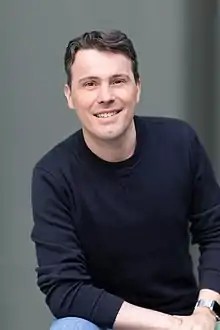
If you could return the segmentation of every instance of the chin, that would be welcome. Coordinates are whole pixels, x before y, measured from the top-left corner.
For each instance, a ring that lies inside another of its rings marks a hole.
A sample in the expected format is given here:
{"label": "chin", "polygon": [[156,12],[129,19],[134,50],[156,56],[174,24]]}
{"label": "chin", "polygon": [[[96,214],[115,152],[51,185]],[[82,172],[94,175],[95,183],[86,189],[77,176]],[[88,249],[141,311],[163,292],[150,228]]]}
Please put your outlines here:
{"label": "chin", "polygon": [[99,132],[99,134],[97,134],[97,137],[102,140],[107,141],[111,141],[119,139],[125,132],[125,130],[123,129],[118,130],[120,129],[108,132]]}

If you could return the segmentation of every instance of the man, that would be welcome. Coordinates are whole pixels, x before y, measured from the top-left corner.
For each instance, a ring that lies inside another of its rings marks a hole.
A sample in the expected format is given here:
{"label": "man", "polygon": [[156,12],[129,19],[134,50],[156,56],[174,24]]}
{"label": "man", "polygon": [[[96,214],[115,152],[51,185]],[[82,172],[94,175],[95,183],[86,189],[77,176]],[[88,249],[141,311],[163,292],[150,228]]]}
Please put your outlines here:
{"label": "man", "polygon": [[[50,330],[112,328],[120,330],[152,329],[213,330],[219,316],[220,290],[220,190],[215,179],[209,160],[194,131],[184,122],[174,119],[140,117],[135,115],[135,107],[139,100],[141,88],[136,52],[130,39],[120,31],[101,32],[93,30],[69,42],[65,56],[65,68],[67,75],[67,83],[64,90],[69,108],[74,108],[83,128],[49,151],[35,166],[32,185],[32,198],[34,222],[32,237],[36,245],[38,264],[38,285],[46,297],[46,302],[56,319]],[[189,227],[195,243],[199,243],[201,252],[198,287],[193,275],[192,264],[189,252]]]}

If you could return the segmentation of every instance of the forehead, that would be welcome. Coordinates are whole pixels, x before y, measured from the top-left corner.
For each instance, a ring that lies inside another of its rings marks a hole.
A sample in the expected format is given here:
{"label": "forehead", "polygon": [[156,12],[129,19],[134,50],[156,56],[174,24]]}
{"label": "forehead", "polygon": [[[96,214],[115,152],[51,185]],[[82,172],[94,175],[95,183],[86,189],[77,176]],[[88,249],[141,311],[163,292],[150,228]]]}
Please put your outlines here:
{"label": "forehead", "polygon": [[103,51],[99,51],[94,49],[87,49],[85,50],[79,50],[76,54],[75,60],[72,66],[71,70],[73,79],[80,79],[87,76],[94,76],[102,78],[109,77],[116,74],[125,74],[130,76],[133,75],[132,71],[132,67],[131,60],[122,54]]}

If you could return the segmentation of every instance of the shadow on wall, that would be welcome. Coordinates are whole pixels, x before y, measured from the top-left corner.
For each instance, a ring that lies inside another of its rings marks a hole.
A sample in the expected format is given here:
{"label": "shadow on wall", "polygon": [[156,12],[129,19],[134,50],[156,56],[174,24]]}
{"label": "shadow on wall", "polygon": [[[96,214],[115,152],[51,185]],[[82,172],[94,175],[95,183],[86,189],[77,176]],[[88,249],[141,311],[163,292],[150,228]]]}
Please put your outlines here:
{"label": "shadow on wall", "polygon": [[186,27],[188,30],[186,34],[186,69],[186,105],[187,119],[195,128],[200,136],[211,159],[212,163],[215,163],[216,157],[215,153],[216,149],[215,129],[215,124],[217,111],[215,101],[217,67],[216,50],[216,26],[218,7],[217,0],[210,1],[202,0],[190,1],[192,0],[187,0],[186,11],[185,15],[187,22]]}
{"label": "shadow on wall", "polygon": [[[218,4],[217,0],[210,1],[202,0],[191,1],[187,0],[185,16],[187,23],[185,25],[187,30],[185,43],[186,56],[186,74],[185,78],[186,88],[186,119],[196,130],[211,160],[213,166],[217,171],[217,145],[216,132],[217,108],[216,104],[217,78],[217,62],[216,49],[217,45],[216,41]],[[197,272],[199,253],[197,245],[191,246],[190,248],[194,264],[194,272],[198,280],[198,272]]]}

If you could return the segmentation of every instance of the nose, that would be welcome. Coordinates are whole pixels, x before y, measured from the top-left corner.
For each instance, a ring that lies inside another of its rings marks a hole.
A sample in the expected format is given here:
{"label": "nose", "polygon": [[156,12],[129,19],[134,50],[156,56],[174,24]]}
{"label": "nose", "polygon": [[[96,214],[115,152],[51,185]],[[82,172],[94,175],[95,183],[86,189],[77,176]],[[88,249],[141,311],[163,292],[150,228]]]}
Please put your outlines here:
{"label": "nose", "polygon": [[113,93],[112,95],[112,91],[109,85],[104,85],[100,86],[98,98],[98,102],[101,104],[106,103],[104,104],[109,104],[113,103],[115,99]]}

